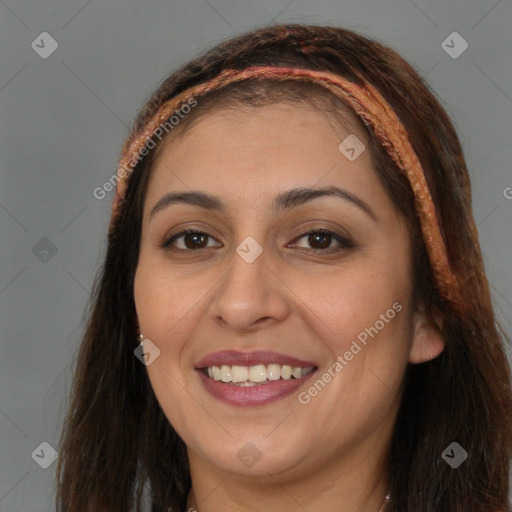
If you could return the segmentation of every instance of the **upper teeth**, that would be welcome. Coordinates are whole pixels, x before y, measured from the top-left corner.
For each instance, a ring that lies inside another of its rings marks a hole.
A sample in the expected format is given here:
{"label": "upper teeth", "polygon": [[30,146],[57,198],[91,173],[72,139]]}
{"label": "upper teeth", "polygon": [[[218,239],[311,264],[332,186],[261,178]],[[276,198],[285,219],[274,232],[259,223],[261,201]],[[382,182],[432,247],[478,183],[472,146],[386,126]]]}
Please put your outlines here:
{"label": "upper teeth", "polygon": [[257,383],[282,379],[289,380],[293,377],[297,379],[311,372],[315,367],[302,368],[304,367],[293,367],[289,365],[272,364],[266,365],[261,364],[253,366],[239,366],[235,365],[231,366],[226,365],[207,367],[208,376],[212,379],[226,383],[230,382],[237,383],[242,383],[246,382]]}

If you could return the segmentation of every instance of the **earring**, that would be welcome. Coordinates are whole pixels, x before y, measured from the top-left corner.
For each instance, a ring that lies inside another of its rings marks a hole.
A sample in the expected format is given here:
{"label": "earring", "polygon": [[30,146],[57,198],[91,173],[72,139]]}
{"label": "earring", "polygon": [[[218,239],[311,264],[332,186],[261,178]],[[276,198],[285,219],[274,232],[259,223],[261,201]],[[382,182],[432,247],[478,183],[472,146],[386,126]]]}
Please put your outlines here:
{"label": "earring", "polygon": [[143,334],[141,334],[143,333],[139,334],[139,342],[142,346],[143,344]]}

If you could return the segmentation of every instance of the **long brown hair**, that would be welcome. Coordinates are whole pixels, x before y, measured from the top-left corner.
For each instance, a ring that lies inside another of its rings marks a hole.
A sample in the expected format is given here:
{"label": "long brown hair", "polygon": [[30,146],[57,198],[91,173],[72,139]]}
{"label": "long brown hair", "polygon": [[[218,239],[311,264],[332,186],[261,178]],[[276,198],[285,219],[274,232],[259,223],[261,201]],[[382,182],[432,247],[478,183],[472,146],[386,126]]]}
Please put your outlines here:
{"label": "long brown hair", "polygon": [[[511,376],[505,350],[506,335],[496,322],[472,213],[470,184],[463,153],[453,125],[441,105],[416,71],[394,51],[351,31],[332,27],[289,24],[262,28],[226,41],[178,70],[161,83],[135,119],[132,133],[138,133],[163,103],[188,88],[211,79],[224,69],[242,69],[252,65],[292,66],[333,72],[356,82],[360,74],[384,96],[404,124],[423,167],[437,209],[451,265],[464,291],[466,315],[457,314],[436,292],[426,251],[418,226],[411,187],[382,148],[371,128],[362,125],[369,140],[374,166],[391,198],[412,229],[415,296],[432,315],[434,310],[442,314],[445,349],[435,360],[407,367],[401,403],[389,452],[387,469],[392,500],[388,508],[394,512],[509,512],[509,469],[512,456],[512,399]],[[122,512],[141,511],[143,491],[149,491],[153,511],[184,511],[191,483],[185,446],[165,417],[152,390],[145,368],[132,353],[137,345],[133,284],[138,258],[145,191],[159,141],[155,139],[155,148],[134,167],[117,221],[109,233],[105,261],[95,281],[88,312],[88,321],[78,355],[68,413],[62,430],[57,471],[57,509],[63,512]],[[261,81],[257,83],[237,83],[206,96],[178,128],[176,133],[207,110],[238,103],[256,106],[284,100],[332,103],[334,111],[347,111],[344,106],[310,84],[297,85]],[[440,456],[455,441],[468,452],[468,459],[454,470]]]}

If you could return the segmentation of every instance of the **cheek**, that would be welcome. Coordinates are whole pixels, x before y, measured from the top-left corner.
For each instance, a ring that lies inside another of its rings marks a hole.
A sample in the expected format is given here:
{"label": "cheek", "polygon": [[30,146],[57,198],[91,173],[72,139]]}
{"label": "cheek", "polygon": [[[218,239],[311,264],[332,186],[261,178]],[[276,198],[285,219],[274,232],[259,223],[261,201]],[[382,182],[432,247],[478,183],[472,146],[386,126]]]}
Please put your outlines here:
{"label": "cheek", "polygon": [[[135,277],[134,286],[135,305],[142,333],[147,337],[162,345],[166,350],[173,347],[168,347],[168,340],[180,339],[179,334],[187,324],[188,318],[194,315],[194,310],[200,307],[200,299],[205,296],[210,286],[205,285],[205,280],[196,279],[188,277],[178,278],[175,272],[167,271],[158,263],[153,263],[148,259],[141,258]],[[177,349],[177,344],[173,342],[173,346]]]}
{"label": "cheek", "polygon": [[[372,414],[385,414],[399,390],[408,359],[412,338],[410,303],[410,282],[406,266],[398,267],[392,265],[382,269],[361,268],[323,277],[316,276],[314,282],[303,277],[295,282],[297,293],[305,306],[302,311],[308,318],[308,322],[313,328],[320,344],[328,351],[325,366],[317,379],[324,377],[325,387],[320,383],[302,398],[321,405],[313,406],[316,415],[333,415],[333,425],[353,421],[368,421],[370,426]],[[346,418],[347,411],[351,411],[352,421]]]}
{"label": "cheek", "polygon": [[[187,341],[190,335],[191,325],[195,324],[194,313],[199,308],[198,296],[204,295],[205,289],[198,280],[189,278],[177,279],[175,272],[165,271],[161,264],[141,255],[134,280],[134,290],[135,304],[141,331],[145,339],[150,339],[160,350],[159,356],[146,368],[150,382],[156,397],[169,421],[178,432],[186,435],[188,426],[193,419],[201,414],[202,409],[197,407],[184,390],[187,386],[182,371],[182,366],[186,357]],[[179,407],[172,406],[179,403]]]}
{"label": "cheek", "polygon": [[397,268],[368,269],[359,265],[357,268],[332,270],[328,273],[303,275],[297,274],[284,276],[283,280],[292,283],[293,293],[299,299],[294,302],[316,327],[317,335],[327,343],[337,354],[346,347],[347,340],[353,340],[362,332],[361,338],[364,342],[364,331],[377,325],[377,329],[382,332],[397,329],[401,331],[407,328],[407,324],[404,306],[410,302],[410,288],[409,277],[406,270]]}
{"label": "cheek", "polygon": [[[338,300],[338,308],[328,319],[324,316],[325,323],[330,322],[329,329],[321,328],[322,332],[329,331],[329,335],[321,340],[328,349],[330,357],[326,365],[300,396],[306,414],[325,427],[323,433],[325,439],[337,439],[342,431],[353,433],[352,442],[364,439],[388,416],[395,405],[408,361],[411,339],[410,315],[407,305],[407,296],[387,291],[385,287],[370,294],[354,290],[352,294],[343,297],[333,296],[332,300]],[[329,297],[323,296],[322,300],[327,301]]]}

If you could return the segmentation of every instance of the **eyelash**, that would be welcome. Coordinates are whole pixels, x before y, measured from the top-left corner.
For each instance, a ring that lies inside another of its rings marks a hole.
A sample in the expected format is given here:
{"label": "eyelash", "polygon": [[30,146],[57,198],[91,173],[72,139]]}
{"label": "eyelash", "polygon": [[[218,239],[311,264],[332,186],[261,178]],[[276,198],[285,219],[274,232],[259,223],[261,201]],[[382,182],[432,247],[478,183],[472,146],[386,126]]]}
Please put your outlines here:
{"label": "eyelash", "polygon": [[[345,249],[350,249],[355,247],[354,243],[338,234],[326,229],[316,229],[303,233],[294,240],[299,240],[304,237],[313,234],[320,234],[330,236],[340,244],[339,246],[322,249],[314,248],[308,250],[318,253],[330,254],[338,252]],[[214,238],[207,233],[200,230],[187,229],[173,235],[162,243],[161,247],[172,252],[196,252],[205,249],[209,249],[206,247],[195,249],[181,249],[171,248],[171,244],[178,239],[188,234],[203,234],[210,238]]]}

